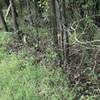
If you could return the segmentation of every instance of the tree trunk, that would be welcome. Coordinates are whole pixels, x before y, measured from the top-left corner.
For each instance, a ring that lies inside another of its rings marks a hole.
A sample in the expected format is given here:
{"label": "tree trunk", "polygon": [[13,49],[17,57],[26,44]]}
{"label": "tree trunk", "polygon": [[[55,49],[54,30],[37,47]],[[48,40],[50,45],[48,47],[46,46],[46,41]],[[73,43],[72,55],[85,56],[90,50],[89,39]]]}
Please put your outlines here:
{"label": "tree trunk", "polygon": [[51,13],[52,11],[51,16],[52,28],[53,38],[54,44],[57,49],[58,49],[58,38],[57,34],[58,36],[57,24],[56,11],[56,1],[55,0],[51,0],[51,8],[52,6]]}
{"label": "tree trunk", "polygon": [[98,17],[97,14],[99,14],[100,10],[100,0],[96,0],[95,3],[95,19],[94,17],[95,25],[98,25],[96,26],[100,27],[100,14]]}
{"label": "tree trunk", "polygon": [[17,18],[15,9],[15,5],[14,0],[10,0],[11,5],[11,9],[12,17],[14,28],[14,32],[17,32],[19,29],[17,21]]}
{"label": "tree trunk", "polygon": [[12,19],[13,21],[14,31],[17,35],[18,36],[18,40],[21,42],[24,42],[22,40],[24,33],[20,31],[19,30],[19,26],[18,26],[16,13],[14,0],[10,0],[11,6]]}
{"label": "tree trunk", "polygon": [[59,12],[59,10],[58,12],[56,6],[57,8],[57,0],[50,0],[50,6],[51,10],[50,8],[51,12],[50,14],[51,14],[50,20],[51,18],[50,23],[51,21],[51,27],[52,37],[54,45],[55,50],[57,54],[57,58],[56,62],[61,68],[61,62],[62,62],[60,50],[59,45],[58,39],[59,35],[58,37],[59,33],[58,35],[59,31],[59,28],[58,30],[59,26],[59,22],[58,18],[59,14],[58,16]]}
{"label": "tree trunk", "polygon": [[[8,8],[10,4],[10,0],[5,0],[5,3]],[[14,10],[17,17],[18,17],[18,15],[16,11],[16,7],[14,7]],[[11,10],[10,13],[11,15]],[[14,2],[14,1],[13,0],[13,2]]]}
{"label": "tree trunk", "polygon": [[0,19],[2,22],[3,27],[4,26],[5,31],[9,32],[8,31],[8,28],[4,18],[2,10],[0,10]]}
{"label": "tree trunk", "polygon": [[32,17],[30,4],[30,0],[27,0],[27,9],[29,17],[29,22],[33,27],[33,21]]}
{"label": "tree trunk", "polygon": [[66,17],[66,11],[65,13],[66,9],[65,2],[66,4],[65,0],[62,0],[62,13],[63,19],[62,17],[63,27],[63,35],[64,33],[63,37],[64,41],[63,39],[64,43],[63,51],[64,55],[63,53],[64,59],[64,65],[65,67],[68,66],[69,60],[69,39],[68,34],[66,30],[68,25],[67,26]]}

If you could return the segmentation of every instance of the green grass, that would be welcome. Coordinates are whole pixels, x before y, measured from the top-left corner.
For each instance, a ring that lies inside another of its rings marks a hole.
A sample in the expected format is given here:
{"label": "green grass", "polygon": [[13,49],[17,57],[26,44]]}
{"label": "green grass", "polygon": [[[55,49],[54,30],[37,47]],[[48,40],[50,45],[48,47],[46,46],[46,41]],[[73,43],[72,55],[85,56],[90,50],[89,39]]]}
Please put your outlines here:
{"label": "green grass", "polygon": [[68,100],[74,100],[72,99],[74,95],[75,94],[71,94],[70,95],[69,90],[67,87],[67,82],[65,81],[64,83],[62,72],[61,74],[61,70],[55,70],[57,71],[51,70],[50,72],[50,69],[46,69],[45,66],[42,66],[38,64],[36,65],[32,65],[30,60],[30,62],[28,62],[18,58],[17,55],[13,54],[11,55],[6,55],[1,59],[0,60],[1,64],[0,62],[0,100],[58,100],[58,99],[62,100],[63,96],[65,98],[67,98],[68,95],[70,99]]}
{"label": "green grass", "polygon": [[34,58],[32,59],[31,58],[25,59],[28,57],[23,58],[24,54],[25,53],[18,55],[14,53],[10,54],[6,51],[6,46],[9,41],[10,41],[11,37],[8,33],[4,33],[4,32],[0,34],[0,46],[1,44],[0,51],[0,100],[62,100],[68,98],[70,98],[67,100],[73,100],[73,98],[75,94],[71,92],[67,86],[67,81],[64,80],[65,77],[64,76],[61,70],[61,69],[56,70],[50,69],[52,68],[48,69],[44,66],[39,64],[35,64],[35,65],[31,62],[35,62],[32,60],[35,60]]}
{"label": "green grass", "polygon": [[[35,59],[34,55],[33,57],[24,56],[26,55],[26,52],[22,51],[24,52],[20,54],[13,53],[11,54],[10,55],[6,49],[8,42],[12,40],[11,34],[2,32],[1,34],[0,32],[0,100],[74,100],[74,99],[76,95],[75,91],[72,90],[74,89],[69,88],[68,83],[69,81],[60,68],[58,68],[55,70],[52,68],[47,68],[49,67],[44,65],[33,63],[34,61],[35,63]],[[95,100],[95,97],[93,96],[86,97],[82,96],[80,100]],[[48,54],[47,55],[48,57]],[[51,55],[52,57],[52,54]]]}

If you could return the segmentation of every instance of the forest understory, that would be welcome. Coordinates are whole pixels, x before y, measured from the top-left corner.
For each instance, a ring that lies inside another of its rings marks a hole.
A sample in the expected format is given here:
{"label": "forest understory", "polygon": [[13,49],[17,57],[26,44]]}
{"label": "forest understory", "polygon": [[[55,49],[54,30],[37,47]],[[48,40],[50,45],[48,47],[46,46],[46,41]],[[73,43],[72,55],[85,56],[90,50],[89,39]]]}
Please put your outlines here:
{"label": "forest understory", "polygon": [[100,74],[99,76],[100,71],[99,67],[96,65],[99,65],[100,53],[96,50],[98,49],[93,49],[92,54],[89,59],[90,63],[86,60],[85,61],[85,63],[83,63],[84,59],[86,59],[86,54],[85,52],[83,56],[84,49],[80,45],[76,44],[75,44],[70,47],[72,51],[70,51],[70,59],[71,61],[69,65],[69,69],[66,71],[58,66],[59,67],[55,66],[56,53],[55,52],[50,38],[47,37],[47,33],[39,37],[39,41],[36,41],[35,35],[34,37],[30,36],[28,37],[29,41],[27,41],[27,44],[20,43],[16,38],[15,34],[3,32],[1,32],[0,37],[0,66],[0,100],[52,100],[99,100],[100,96]]}
{"label": "forest understory", "polygon": [[100,100],[100,0],[0,0],[0,100]]}

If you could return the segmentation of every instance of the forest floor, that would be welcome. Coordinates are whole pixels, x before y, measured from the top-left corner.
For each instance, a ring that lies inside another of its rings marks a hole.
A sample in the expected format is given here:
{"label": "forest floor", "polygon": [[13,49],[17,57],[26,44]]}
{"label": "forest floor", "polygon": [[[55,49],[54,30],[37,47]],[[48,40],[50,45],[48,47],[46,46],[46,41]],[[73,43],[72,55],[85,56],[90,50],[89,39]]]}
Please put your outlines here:
{"label": "forest floor", "polygon": [[[84,83],[77,81],[73,88],[70,84],[69,78],[70,77],[62,72],[64,71],[60,68],[53,69],[55,68],[54,60],[55,61],[56,54],[53,49],[52,42],[46,35],[42,36],[39,38],[37,39],[40,41],[35,40],[35,37],[31,37],[30,40],[29,38],[26,44],[24,44],[20,43],[17,39],[16,40],[12,33],[10,33],[0,32],[0,100],[100,100],[100,96],[98,91],[100,91],[99,89],[100,89],[98,82],[96,82],[96,76],[94,76],[92,77],[93,79],[94,80],[89,81],[87,79],[84,84]],[[96,87],[95,92],[93,86],[94,85],[96,86],[95,89]],[[98,94],[94,94],[97,90]],[[95,83],[92,85],[91,82],[92,81],[92,83]],[[95,77],[95,81],[94,78]]]}

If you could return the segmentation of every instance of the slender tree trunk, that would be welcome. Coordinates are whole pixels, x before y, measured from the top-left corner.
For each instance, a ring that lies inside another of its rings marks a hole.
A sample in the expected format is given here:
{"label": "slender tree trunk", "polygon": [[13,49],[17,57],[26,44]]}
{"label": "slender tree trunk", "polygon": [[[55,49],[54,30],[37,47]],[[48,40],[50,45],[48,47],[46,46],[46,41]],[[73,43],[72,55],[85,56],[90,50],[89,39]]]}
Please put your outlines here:
{"label": "slender tree trunk", "polygon": [[97,25],[99,28],[100,26],[100,15],[98,16],[96,15],[100,13],[100,0],[96,0],[94,1],[95,3],[95,12],[94,10],[95,14],[94,20],[96,26]]}
{"label": "slender tree trunk", "polygon": [[67,66],[68,65],[69,51],[69,41],[68,34],[66,30],[67,25],[66,20],[66,12],[65,14],[66,9],[65,4],[65,0],[61,1],[62,0],[51,0],[51,9],[52,7],[51,11],[52,9],[51,17],[52,21],[51,19],[52,24],[52,28],[53,38],[54,44],[56,48],[58,54],[58,58],[60,62],[59,61],[60,67],[64,67],[63,68]]}
{"label": "slender tree trunk", "polygon": [[39,45],[39,16],[40,18],[39,14],[38,1],[36,0],[34,0],[34,4],[35,12],[35,26],[37,37],[38,43],[38,47]]}
{"label": "slender tree trunk", "polygon": [[10,0],[11,6],[11,10],[13,23],[14,27],[14,31],[17,32],[19,29],[17,21],[17,18],[15,9],[15,5],[14,0]]}
{"label": "slender tree trunk", "polygon": [[62,20],[63,24],[63,35],[64,33],[63,37],[64,41],[63,39],[64,43],[63,51],[64,55],[63,53],[64,59],[64,66],[66,67],[68,65],[69,61],[69,39],[68,34],[66,30],[68,25],[67,26],[66,17],[66,11],[65,13],[66,9],[65,2],[66,4],[65,0],[62,0],[62,11],[63,19],[62,17],[63,22]]}
{"label": "slender tree trunk", "polygon": [[[10,0],[5,0],[5,3],[8,8],[10,4]],[[17,17],[18,17],[18,15],[16,11],[16,7],[14,7],[14,10]],[[11,10],[10,13],[11,15]],[[14,2],[14,1],[13,0],[13,2]]]}
{"label": "slender tree trunk", "polygon": [[57,54],[57,58],[56,63],[57,64],[61,67],[62,58],[61,60],[62,57],[61,56],[60,47],[58,39],[59,35],[58,37],[59,34],[58,33],[60,32],[59,25],[59,11],[57,7],[57,0],[50,0],[50,3],[51,7],[50,5],[51,9],[50,8],[51,12],[50,14],[51,14],[50,20],[51,18],[50,23],[51,21],[51,29],[53,41],[55,50]]}
{"label": "slender tree trunk", "polygon": [[69,55],[69,41],[68,34],[66,30],[67,26],[66,19],[66,12],[65,14],[66,9],[65,4],[65,0],[57,0],[56,3],[57,1],[56,5],[57,19],[57,27],[59,34],[58,32],[59,36],[59,41],[58,39],[59,45],[60,59],[60,66],[63,68],[67,68],[67,67],[69,60],[68,61]]}
{"label": "slender tree trunk", "polygon": [[32,26],[33,26],[33,21],[32,17],[30,4],[30,0],[26,0],[27,2],[27,9],[29,17],[29,21]]}
{"label": "slender tree trunk", "polygon": [[[52,21],[51,16],[51,8],[52,10],[51,6],[51,2],[52,1],[48,0],[48,4],[49,10],[48,9],[49,19],[49,29],[50,31],[48,32],[52,33],[52,24],[51,19]],[[51,36],[50,34],[49,36]]]}
{"label": "slender tree trunk", "polygon": [[20,12],[21,18],[23,14],[23,5],[22,0],[19,0],[19,2]]}
{"label": "slender tree trunk", "polygon": [[4,18],[2,10],[0,10],[0,19],[2,22],[3,27],[4,26],[5,31],[8,31],[8,28]]}
{"label": "slender tree trunk", "polygon": [[56,11],[56,1],[55,0],[51,0],[51,5],[52,9],[50,10],[52,10],[51,17],[52,27],[53,39],[55,47],[58,49],[58,38],[57,34],[58,36],[57,24]]}
{"label": "slender tree trunk", "polygon": [[18,40],[21,42],[24,42],[22,40],[24,33],[20,31],[19,32],[19,27],[17,22],[17,18],[15,9],[15,5],[14,0],[10,0],[11,6],[12,19],[13,21],[14,31],[17,35],[18,36]]}

